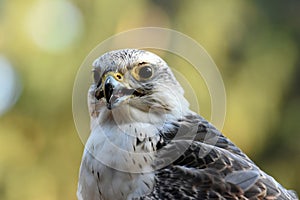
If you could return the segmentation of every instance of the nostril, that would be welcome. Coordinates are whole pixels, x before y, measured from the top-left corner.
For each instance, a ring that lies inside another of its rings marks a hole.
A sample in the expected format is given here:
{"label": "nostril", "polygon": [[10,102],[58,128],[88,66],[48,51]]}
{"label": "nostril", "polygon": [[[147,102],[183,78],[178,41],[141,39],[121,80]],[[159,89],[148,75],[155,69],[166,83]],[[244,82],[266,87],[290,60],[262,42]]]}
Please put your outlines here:
{"label": "nostril", "polygon": [[122,75],[120,73],[116,73],[115,76],[116,79],[120,81],[121,79],[122,81]]}

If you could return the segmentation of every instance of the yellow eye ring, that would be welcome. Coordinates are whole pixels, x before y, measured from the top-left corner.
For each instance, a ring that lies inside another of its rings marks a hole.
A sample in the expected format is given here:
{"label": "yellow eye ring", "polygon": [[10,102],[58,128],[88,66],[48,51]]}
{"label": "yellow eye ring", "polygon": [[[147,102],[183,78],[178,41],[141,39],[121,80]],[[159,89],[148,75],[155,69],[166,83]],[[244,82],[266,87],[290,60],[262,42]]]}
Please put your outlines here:
{"label": "yellow eye ring", "polygon": [[142,66],[137,66],[133,69],[133,73],[132,73],[135,79],[140,81],[147,80],[153,77],[153,68],[149,65],[140,65]]}
{"label": "yellow eye ring", "polygon": [[112,76],[118,81],[123,81],[123,75],[121,73],[117,72],[108,72],[108,73],[104,75],[103,79],[105,80],[107,76]]}

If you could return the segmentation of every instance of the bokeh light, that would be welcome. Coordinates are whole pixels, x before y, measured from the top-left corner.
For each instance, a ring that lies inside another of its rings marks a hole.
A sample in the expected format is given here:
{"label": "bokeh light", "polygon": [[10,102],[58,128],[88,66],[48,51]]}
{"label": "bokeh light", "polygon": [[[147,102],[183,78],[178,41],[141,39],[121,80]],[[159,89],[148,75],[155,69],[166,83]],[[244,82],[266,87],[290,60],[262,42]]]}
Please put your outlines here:
{"label": "bokeh light", "polygon": [[11,64],[5,57],[0,55],[0,116],[2,115],[10,108],[15,104],[19,96],[20,92],[20,88],[21,88],[19,80],[17,75],[16,72]]}
{"label": "bokeh light", "polygon": [[59,51],[63,50],[71,46],[79,37],[83,30],[83,21],[81,12],[71,2],[63,0],[55,0],[51,1],[45,0],[39,0],[28,10],[27,23],[26,25],[27,31],[34,43],[44,50],[52,52]]}
{"label": "bokeh light", "polygon": [[[26,1],[0,0],[0,66],[0,200],[29,200],[42,199],[53,200],[76,199],[77,181],[82,152],[84,147],[76,131],[72,114],[72,89],[76,74],[84,59],[94,47],[109,37],[124,31],[150,26],[172,29],[183,33],[194,39],[205,48],[220,70],[225,86],[227,99],[226,116],[223,133],[242,149],[258,166],[276,179],[284,186],[296,190],[300,195],[300,123],[300,94],[299,90],[300,80],[300,0],[275,1],[269,2],[258,0],[249,1],[231,0],[223,1],[135,0],[126,1],[122,0],[107,1],[95,0],[82,1],[78,0],[30,0]],[[189,63],[171,54],[158,53],[175,69],[187,77],[200,104],[200,114],[210,120],[210,98],[206,88],[192,70],[186,70]],[[86,97],[86,91],[82,91],[82,97]],[[82,107],[87,108],[83,101]]]}

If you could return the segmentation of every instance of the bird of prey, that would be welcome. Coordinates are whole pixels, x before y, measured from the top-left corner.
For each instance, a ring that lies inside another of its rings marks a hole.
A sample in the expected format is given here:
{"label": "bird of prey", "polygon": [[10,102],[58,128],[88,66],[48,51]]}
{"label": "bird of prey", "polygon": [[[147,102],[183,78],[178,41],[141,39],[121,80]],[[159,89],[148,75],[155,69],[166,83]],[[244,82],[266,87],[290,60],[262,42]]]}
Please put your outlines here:
{"label": "bird of prey", "polygon": [[91,122],[91,133],[85,147],[80,169],[77,195],[79,200],[116,200],[143,199],[147,200],[168,199],[282,199],[299,199],[294,191],[286,189],[270,176],[261,170],[236,146],[210,123],[190,109],[182,88],[175,78],[167,63],[158,56],[150,52],[137,49],[122,49],[106,53],[94,61],[93,66],[94,81],[91,85],[88,94],[88,104]]}

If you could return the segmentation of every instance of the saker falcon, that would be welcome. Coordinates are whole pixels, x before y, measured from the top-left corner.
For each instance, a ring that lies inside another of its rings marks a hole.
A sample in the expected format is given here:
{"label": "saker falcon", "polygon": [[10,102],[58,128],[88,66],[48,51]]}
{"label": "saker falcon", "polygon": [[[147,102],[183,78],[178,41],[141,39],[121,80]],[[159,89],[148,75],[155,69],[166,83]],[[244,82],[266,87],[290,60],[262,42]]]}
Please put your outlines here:
{"label": "saker falcon", "polygon": [[167,64],[158,56],[147,51],[134,49],[123,49],[106,53],[94,61],[93,66],[94,83],[90,87],[88,94],[88,101],[91,123],[91,133],[85,146],[80,171],[77,195],[79,200],[108,200],[141,199],[149,200],[164,199],[293,199],[298,199],[296,193],[281,186],[278,182],[261,170],[236,146],[210,123],[197,114],[190,110],[182,88],[175,78]]}

